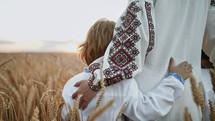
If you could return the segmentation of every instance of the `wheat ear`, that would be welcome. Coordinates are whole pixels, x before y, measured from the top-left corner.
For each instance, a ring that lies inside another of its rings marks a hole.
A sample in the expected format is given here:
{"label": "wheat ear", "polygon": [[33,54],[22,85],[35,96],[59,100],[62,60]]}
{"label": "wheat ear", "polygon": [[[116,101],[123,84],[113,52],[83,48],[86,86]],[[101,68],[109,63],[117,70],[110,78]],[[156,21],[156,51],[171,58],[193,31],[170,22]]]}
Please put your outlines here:
{"label": "wheat ear", "polygon": [[[190,80],[192,92],[193,97],[194,101],[197,105],[199,113],[200,114],[201,111],[200,110],[199,105],[201,108],[201,99],[199,90],[197,86],[195,77],[191,74],[190,76]],[[199,114],[199,119],[201,120],[201,116]]]}
{"label": "wheat ear", "polygon": [[90,116],[88,116],[87,121],[94,121],[100,114],[101,116],[101,112],[102,113],[109,107],[113,104],[114,100],[115,99],[113,99],[109,101],[103,105],[97,108],[97,109],[92,112]]}
{"label": "wheat ear", "polygon": [[214,93],[215,93],[215,70],[214,69],[210,69],[210,72],[212,84]]}
{"label": "wheat ear", "polygon": [[199,91],[197,87],[196,80],[192,74],[190,76],[190,81],[191,85],[192,93],[194,100],[194,102],[198,105],[200,105],[200,95]]}
{"label": "wheat ear", "polygon": [[39,110],[37,106],[34,110],[33,116],[32,117],[30,121],[39,121],[39,116],[38,118]]}
{"label": "wheat ear", "polygon": [[185,107],[184,117],[184,121],[192,121],[192,118],[190,113],[189,112],[187,107]]}
{"label": "wheat ear", "polygon": [[33,102],[34,102],[35,88],[33,87],[32,86],[28,96],[27,101],[26,112],[26,116],[30,118],[29,114],[30,114],[32,107]]}
{"label": "wheat ear", "polygon": [[209,100],[210,110],[210,121],[215,121],[215,106],[214,108],[211,100]]}
{"label": "wheat ear", "polygon": [[[200,98],[199,101],[201,108],[202,114],[204,113],[205,107],[204,93],[202,82],[199,82],[199,87],[198,87],[200,95],[199,98]],[[205,115],[203,115],[203,116],[204,116]],[[203,119],[204,119],[204,118],[203,117]]]}
{"label": "wheat ear", "polygon": [[81,94],[79,95],[78,95],[77,99],[74,101],[72,113],[72,121],[80,121],[79,108],[79,104],[80,100],[83,95]]}

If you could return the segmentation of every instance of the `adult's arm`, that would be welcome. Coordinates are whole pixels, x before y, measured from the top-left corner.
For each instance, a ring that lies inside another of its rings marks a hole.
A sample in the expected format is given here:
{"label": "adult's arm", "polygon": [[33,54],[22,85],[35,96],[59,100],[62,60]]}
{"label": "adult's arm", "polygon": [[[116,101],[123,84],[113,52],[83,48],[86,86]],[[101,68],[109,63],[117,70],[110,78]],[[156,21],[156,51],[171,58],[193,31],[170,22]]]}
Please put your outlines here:
{"label": "adult's arm", "polygon": [[215,0],[212,0],[211,3],[211,5],[208,12],[207,22],[206,27],[204,39],[203,44],[203,51],[210,57],[210,61],[214,64],[215,64],[215,2],[212,2]]}
{"label": "adult's arm", "polygon": [[[125,79],[133,78],[136,75],[141,72],[144,66],[145,58],[150,53],[154,46],[155,36],[154,11],[153,2],[148,2],[144,0],[130,0],[127,8],[124,12],[119,18],[117,22],[115,27],[113,39],[109,45],[106,51],[104,56],[103,67],[103,76],[106,86],[109,86],[119,82]],[[88,82],[91,89],[95,90],[99,90],[100,88],[99,80],[101,79],[100,74],[100,66],[98,63],[94,63],[89,66],[89,68],[93,73]]]}
{"label": "adult's arm", "polygon": [[144,94],[139,91],[139,89],[137,92],[138,86],[135,82],[131,83],[129,90],[128,88],[128,93],[126,99],[127,103],[124,110],[123,114],[124,114],[131,119],[137,121],[143,121],[156,120],[161,117],[165,116],[170,110],[176,98],[177,99],[181,95],[184,89],[184,87],[182,83],[178,79],[179,76],[173,75],[175,74],[171,74],[166,78],[164,78],[158,86],[154,89]]}

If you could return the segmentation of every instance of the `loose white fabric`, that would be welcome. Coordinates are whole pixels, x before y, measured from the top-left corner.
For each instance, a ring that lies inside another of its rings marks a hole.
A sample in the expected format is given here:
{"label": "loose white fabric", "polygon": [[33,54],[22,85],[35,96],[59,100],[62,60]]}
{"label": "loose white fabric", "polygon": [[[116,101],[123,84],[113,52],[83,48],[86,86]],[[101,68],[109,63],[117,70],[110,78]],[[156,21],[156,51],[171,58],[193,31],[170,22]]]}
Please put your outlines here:
{"label": "loose white fabric", "polygon": [[[105,120],[110,121],[114,121],[116,118],[124,102],[127,102],[125,108],[123,112],[123,114],[135,121],[143,121],[154,120],[159,117],[167,114],[171,108],[172,105],[175,99],[179,97],[182,93],[184,89],[184,87],[182,83],[173,76],[168,76],[168,77],[162,80],[160,85],[151,91],[148,92],[143,94],[138,90],[138,86],[134,78],[125,80],[116,84],[112,86],[107,87],[104,95],[100,105],[101,105],[110,100],[114,98],[116,100],[115,101],[111,107],[110,107],[95,120],[97,121],[101,121]],[[79,88],[73,86],[77,81],[89,79],[90,73],[86,73],[84,72],[74,77],[69,80],[68,81],[64,87],[62,94],[63,98],[64,98],[65,102],[71,106],[73,106],[72,94]],[[79,111],[81,115],[83,121],[87,121],[87,116],[91,114],[94,109],[99,96],[101,92],[101,89],[88,105],[86,109],[84,111],[80,109]],[[62,117],[63,119],[65,115],[69,114],[69,109],[65,106],[62,111]],[[124,120],[122,116],[119,121]]]}
{"label": "loose white fabric", "polygon": [[[201,82],[201,68],[200,64],[202,44],[206,27],[207,40],[203,40],[208,44],[202,48],[205,50],[210,49],[207,54],[211,55],[211,59],[213,59],[214,50],[212,51],[214,47],[214,33],[215,29],[214,14],[214,8],[210,6],[211,0],[154,0],[154,4],[152,1],[140,0],[129,0],[131,4],[133,2],[142,10],[135,14],[136,17],[142,24],[136,28],[134,32],[135,34],[139,35],[138,41],[132,40],[136,42],[133,46],[139,53],[135,52],[134,58],[129,58],[125,51],[120,51],[114,47],[124,48],[126,44],[117,44],[119,40],[124,40],[122,35],[113,41],[107,48],[104,58],[104,66],[103,64],[105,78],[115,78],[121,81],[126,78],[134,78],[142,94],[155,88],[167,74],[169,60],[172,56],[175,60],[175,64],[179,64],[183,61],[188,61],[193,67],[193,74],[197,80],[197,82]],[[173,107],[168,115],[158,120],[163,121],[182,121],[184,116],[184,108],[187,107],[194,121],[198,121],[200,120],[198,116],[199,114],[196,104],[193,100],[190,82],[189,80],[185,82],[185,90],[181,97],[173,104]],[[124,26],[124,16],[127,14],[123,14],[117,22],[116,26]],[[150,3],[150,11],[147,11],[146,3]],[[115,34],[121,35],[120,30],[122,29],[116,29]],[[114,71],[119,69],[113,67],[120,67],[119,71]],[[153,36],[153,40],[153,41],[149,38]],[[153,35],[153,34],[152,30],[156,33]],[[133,70],[129,69],[133,66]],[[126,70],[127,66],[129,70]],[[117,74],[121,75],[123,76],[118,76]],[[129,22],[130,19],[126,20]]]}

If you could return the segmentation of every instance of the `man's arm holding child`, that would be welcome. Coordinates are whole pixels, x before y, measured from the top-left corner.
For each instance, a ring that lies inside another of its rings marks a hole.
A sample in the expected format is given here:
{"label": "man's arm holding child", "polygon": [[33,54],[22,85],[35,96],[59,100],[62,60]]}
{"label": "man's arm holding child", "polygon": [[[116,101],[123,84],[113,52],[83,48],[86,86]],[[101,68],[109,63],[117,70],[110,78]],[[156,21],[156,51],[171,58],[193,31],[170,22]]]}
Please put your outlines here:
{"label": "man's arm holding child", "polygon": [[192,66],[186,62],[183,62],[177,66],[174,66],[174,62],[173,59],[170,59],[169,70],[169,75],[161,81],[161,83],[154,89],[144,94],[142,93],[138,90],[138,86],[135,81],[132,82],[130,87],[128,90],[128,95],[125,100],[127,103],[123,113],[128,117],[133,120],[140,120],[142,121],[155,120],[161,117],[166,115],[170,110],[176,98],[178,98],[182,93],[184,89],[184,85],[183,84],[185,79],[189,78],[189,75],[192,71]]}

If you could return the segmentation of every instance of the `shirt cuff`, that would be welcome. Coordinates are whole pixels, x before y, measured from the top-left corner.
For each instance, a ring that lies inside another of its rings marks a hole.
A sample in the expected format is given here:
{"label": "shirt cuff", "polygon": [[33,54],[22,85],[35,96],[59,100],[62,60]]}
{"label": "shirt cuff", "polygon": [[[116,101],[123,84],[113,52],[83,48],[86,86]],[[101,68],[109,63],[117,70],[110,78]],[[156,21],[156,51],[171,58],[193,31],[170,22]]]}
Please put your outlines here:
{"label": "shirt cuff", "polygon": [[171,72],[167,75],[169,76],[173,76],[177,79],[178,79],[183,85],[185,81],[181,76],[174,72]]}

